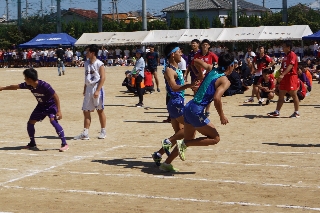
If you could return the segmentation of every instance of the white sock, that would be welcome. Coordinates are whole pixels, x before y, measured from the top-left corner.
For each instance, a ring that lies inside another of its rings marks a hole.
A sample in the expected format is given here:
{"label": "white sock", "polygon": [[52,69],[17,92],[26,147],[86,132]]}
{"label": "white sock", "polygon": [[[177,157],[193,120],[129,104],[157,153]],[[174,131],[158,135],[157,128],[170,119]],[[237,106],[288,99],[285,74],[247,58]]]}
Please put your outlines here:
{"label": "white sock", "polygon": [[299,114],[299,111],[295,111],[296,114]]}
{"label": "white sock", "polygon": [[102,132],[106,133],[106,129],[105,128],[101,128],[101,132]]}
{"label": "white sock", "polygon": [[84,128],[83,133],[86,135],[88,135],[89,131],[89,129]]}

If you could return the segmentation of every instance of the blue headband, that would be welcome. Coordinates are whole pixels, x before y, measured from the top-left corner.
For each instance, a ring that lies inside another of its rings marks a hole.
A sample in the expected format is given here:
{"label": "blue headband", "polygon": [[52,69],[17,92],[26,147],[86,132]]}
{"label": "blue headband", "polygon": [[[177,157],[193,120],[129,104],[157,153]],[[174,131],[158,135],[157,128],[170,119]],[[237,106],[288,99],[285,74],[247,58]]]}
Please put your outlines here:
{"label": "blue headband", "polygon": [[179,47],[175,47],[167,56],[168,57],[173,53],[180,49]]}
{"label": "blue headband", "polygon": [[[222,71],[225,71],[227,69],[224,67],[220,67]],[[233,65],[234,63],[234,61],[229,65],[226,67]]]}
{"label": "blue headband", "polygon": [[167,61],[167,57],[168,57],[173,53],[180,49],[179,47],[175,47],[166,57],[164,61],[164,67],[163,74],[165,72]]}

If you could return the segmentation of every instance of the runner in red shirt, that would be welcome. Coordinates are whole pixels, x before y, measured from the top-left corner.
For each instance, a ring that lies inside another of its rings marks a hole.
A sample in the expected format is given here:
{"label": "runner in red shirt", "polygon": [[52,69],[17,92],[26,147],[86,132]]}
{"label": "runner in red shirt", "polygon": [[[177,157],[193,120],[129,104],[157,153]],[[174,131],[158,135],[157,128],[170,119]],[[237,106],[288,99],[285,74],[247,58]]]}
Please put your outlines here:
{"label": "runner in red shirt", "polygon": [[[212,65],[216,65],[214,64],[218,63],[218,56],[209,50],[210,46],[210,42],[208,39],[204,39],[201,43],[201,51],[195,54],[194,58],[191,64],[193,68],[192,69],[192,70],[197,77],[198,75],[199,74],[195,72],[197,71],[200,72],[194,66],[194,59],[200,59],[208,64]],[[209,116],[210,114],[210,108],[211,104],[209,104],[206,108],[205,112],[206,116]],[[206,71],[204,70],[200,70],[205,74]],[[201,80],[203,79],[199,79],[197,80]]]}
{"label": "runner in red shirt", "polygon": [[294,113],[289,117],[292,118],[299,118],[300,116],[298,109],[299,111],[299,100],[297,95],[297,91],[299,88],[297,71],[298,65],[297,57],[295,53],[291,51],[292,47],[292,41],[285,41],[282,46],[284,51],[286,55],[283,60],[281,66],[281,73],[279,77],[280,84],[279,85],[279,97],[276,110],[274,112],[268,113],[269,116],[278,117],[280,116],[280,110],[284,102],[284,97],[287,92],[293,99],[294,105]]}

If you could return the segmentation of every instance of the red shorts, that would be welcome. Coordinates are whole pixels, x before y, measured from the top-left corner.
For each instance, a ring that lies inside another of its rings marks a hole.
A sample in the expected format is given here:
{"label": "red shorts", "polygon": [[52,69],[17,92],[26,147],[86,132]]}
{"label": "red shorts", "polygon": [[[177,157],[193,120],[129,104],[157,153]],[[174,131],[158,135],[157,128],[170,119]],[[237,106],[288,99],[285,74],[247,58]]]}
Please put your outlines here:
{"label": "red shorts", "polygon": [[279,90],[291,91],[292,90],[298,90],[299,86],[298,81],[298,77],[299,76],[295,75],[288,74],[284,76],[284,77],[280,82],[279,86]]}

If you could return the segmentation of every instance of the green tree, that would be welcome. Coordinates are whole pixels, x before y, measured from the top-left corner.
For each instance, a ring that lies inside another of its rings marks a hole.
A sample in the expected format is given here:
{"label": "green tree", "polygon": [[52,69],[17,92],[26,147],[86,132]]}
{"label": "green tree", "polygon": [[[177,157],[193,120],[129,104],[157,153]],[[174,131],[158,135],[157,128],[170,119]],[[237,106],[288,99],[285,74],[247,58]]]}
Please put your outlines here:
{"label": "green tree", "polygon": [[201,25],[199,17],[198,17],[194,15],[193,15],[190,20],[190,28],[193,29],[201,29]]}
{"label": "green tree", "polygon": [[219,17],[218,16],[214,18],[212,22],[212,28],[222,28],[223,26],[223,24],[221,22]]}
{"label": "green tree", "polygon": [[200,21],[200,29],[206,29],[210,28],[210,23],[208,17],[202,17]]}
{"label": "green tree", "polygon": [[184,19],[180,18],[176,18],[172,16],[171,15],[171,19],[169,29],[171,30],[175,30],[184,29]]}

